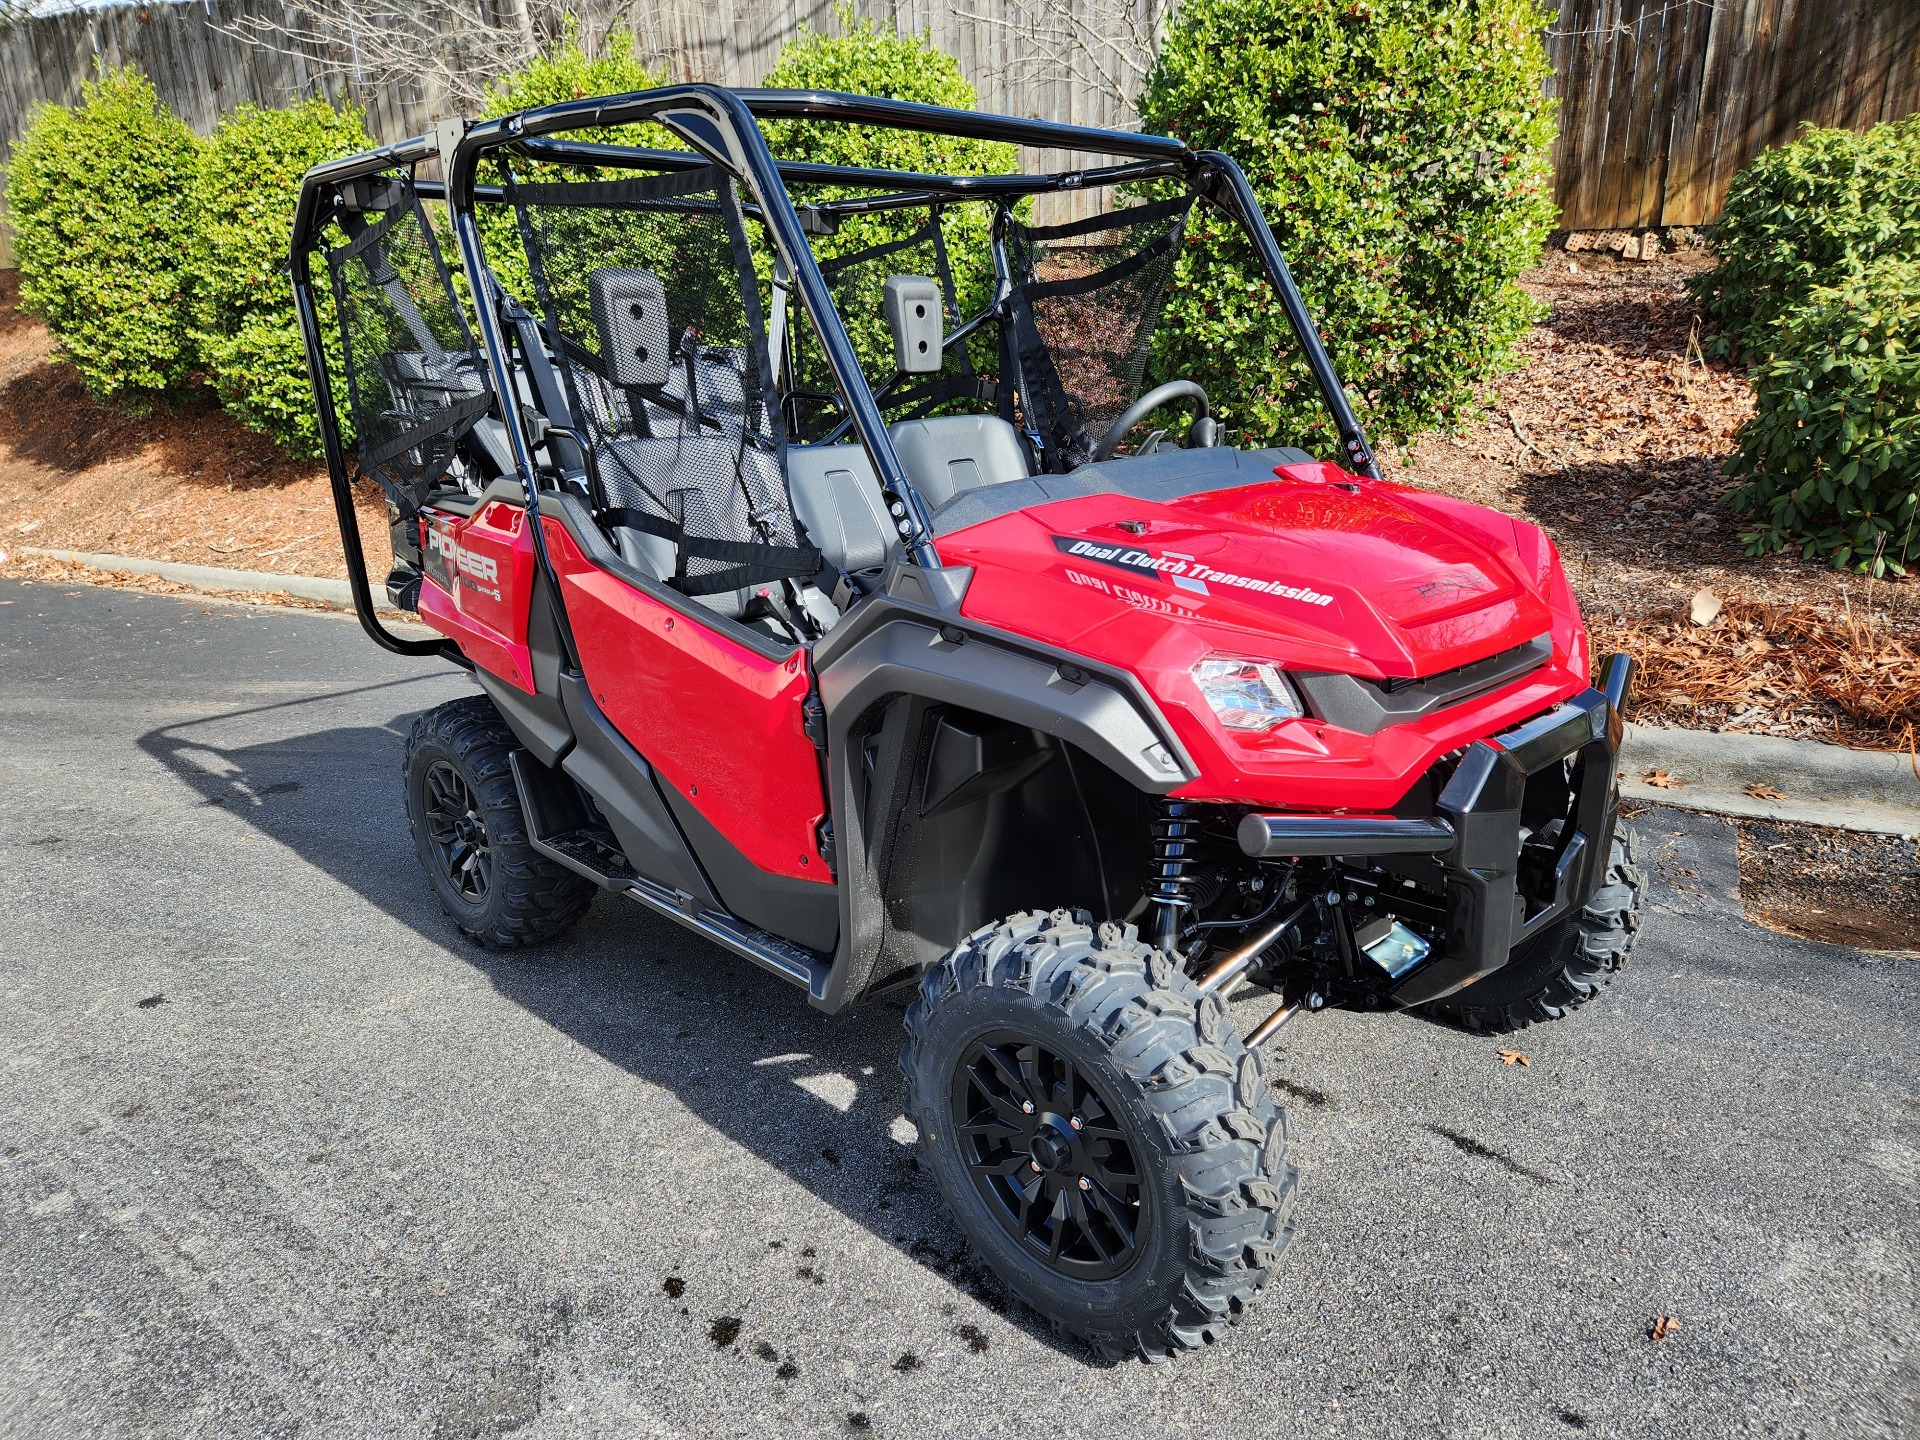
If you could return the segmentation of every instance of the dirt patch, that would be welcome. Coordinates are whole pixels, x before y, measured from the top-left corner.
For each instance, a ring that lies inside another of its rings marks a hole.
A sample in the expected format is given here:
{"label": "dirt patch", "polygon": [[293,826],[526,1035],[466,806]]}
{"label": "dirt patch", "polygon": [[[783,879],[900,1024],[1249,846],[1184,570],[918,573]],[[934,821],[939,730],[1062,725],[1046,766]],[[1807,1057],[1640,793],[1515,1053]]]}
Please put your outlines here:
{"label": "dirt patch", "polygon": [[1920,844],[1897,837],[1741,821],[1737,837],[1741,902],[1748,920],[1779,932],[1828,944],[1920,956]]}
{"label": "dirt patch", "polygon": [[[1636,715],[1653,723],[1823,739],[1868,748],[1904,749],[1920,716],[1920,583],[1869,580],[1788,556],[1749,558],[1738,541],[1742,521],[1722,503],[1736,483],[1722,469],[1752,404],[1742,367],[1704,360],[1684,280],[1711,264],[1706,252],[1681,249],[1644,263],[1554,249],[1521,282],[1551,313],[1519,346],[1520,368],[1489,386],[1485,418],[1457,436],[1423,436],[1406,452],[1388,452],[1386,474],[1534,520],[1556,538],[1597,648],[1624,648],[1644,662]],[[1726,603],[1717,624],[1695,627],[1688,617],[1690,597],[1704,586]]]}
{"label": "dirt patch", "polygon": [[[45,328],[19,314],[15,272],[0,272],[0,518],[0,550],[10,555],[4,573],[19,574],[22,547],[117,553],[214,566],[336,578],[346,574],[325,468],[285,457],[270,441],[239,426],[202,390],[143,416],[130,416],[91,399],[75,372],[59,360]],[[390,566],[383,501],[372,486],[358,499],[369,571],[379,581]]]}

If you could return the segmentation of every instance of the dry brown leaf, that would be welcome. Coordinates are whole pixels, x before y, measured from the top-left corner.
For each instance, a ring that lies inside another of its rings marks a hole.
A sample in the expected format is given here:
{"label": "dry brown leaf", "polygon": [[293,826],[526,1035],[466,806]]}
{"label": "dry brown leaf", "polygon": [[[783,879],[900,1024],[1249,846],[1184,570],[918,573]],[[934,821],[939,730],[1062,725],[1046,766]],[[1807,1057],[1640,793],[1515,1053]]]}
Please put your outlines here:
{"label": "dry brown leaf", "polygon": [[1782,800],[1786,798],[1784,794],[1771,785],[1759,782],[1752,782],[1744,787],[1744,793],[1749,797],[1767,800]]}
{"label": "dry brown leaf", "polygon": [[1719,616],[1723,607],[1723,602],[1710,588],[1702,587],[1694,592],[1690,602],[1689,616],[1693,623],[1700,626],[1710,626]]}
{"label": "dry brown leaf", "polygon": [[1656,1342],[1663,1341],[1671,1334],[1683,1328],[1681,1321],[1675,1317],[1662,1315],[1655,1318],[1648,1332],[1651,1339]]}
{"label": "dry brown leaf", "polygon": [[1674,788],[1682,783],[1663,769],[1649,769],[1642,774],[1643,783],[1655,788]]}
{"label": "dry brown leaf", "polygon": [[1530,1068],[1530,1058],[1525,1054],[1513,1049],[1500,1049],[1497,1054],[1504,1065],[1511,1066],[1516,1064]]}

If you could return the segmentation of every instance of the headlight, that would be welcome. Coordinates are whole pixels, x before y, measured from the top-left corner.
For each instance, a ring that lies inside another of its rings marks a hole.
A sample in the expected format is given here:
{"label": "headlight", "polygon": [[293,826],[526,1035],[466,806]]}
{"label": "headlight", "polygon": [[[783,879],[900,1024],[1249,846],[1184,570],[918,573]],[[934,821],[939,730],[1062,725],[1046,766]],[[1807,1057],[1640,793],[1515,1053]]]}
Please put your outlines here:
{"label": "headlight", "polygon": [[1193,680],[1221,723],[1232,730],[1263,731],[1306,713],[1301,702],[1277,665],[1254,659],[1217,655],[1198,662],[1190,669]]}

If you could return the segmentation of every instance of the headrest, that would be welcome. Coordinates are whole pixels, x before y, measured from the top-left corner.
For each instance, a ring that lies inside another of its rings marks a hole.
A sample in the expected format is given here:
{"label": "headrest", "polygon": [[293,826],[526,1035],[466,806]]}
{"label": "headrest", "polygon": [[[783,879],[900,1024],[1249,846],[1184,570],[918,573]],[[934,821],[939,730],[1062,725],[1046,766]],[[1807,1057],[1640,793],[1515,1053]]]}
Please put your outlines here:
{"label": "headrest", "polygon": [[588,273],[589,299],[609,382],[617,386],[658,387],[666,385],[670,375],[670,332],[664,288],[657,274],[645,269],[601,268]]}

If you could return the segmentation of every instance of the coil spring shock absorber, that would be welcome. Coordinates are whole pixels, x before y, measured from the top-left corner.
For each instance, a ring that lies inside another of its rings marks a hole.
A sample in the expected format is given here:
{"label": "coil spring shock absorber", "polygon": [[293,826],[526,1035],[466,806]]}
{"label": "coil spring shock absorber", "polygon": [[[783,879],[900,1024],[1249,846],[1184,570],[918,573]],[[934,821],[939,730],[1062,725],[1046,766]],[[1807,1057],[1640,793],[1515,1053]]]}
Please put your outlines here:
{"label": "coil spring shock absorber", "polygon": [[1194,805],[1179,801],[1162,801],[1152,827],[1153,851],[1149,895],[1154,905],[1151,942],[1170,955],[1180,959],[1179,932],[1183,917],[1193,904],[1194,879],[1191,868],[1197,856],[1200,825]]}

